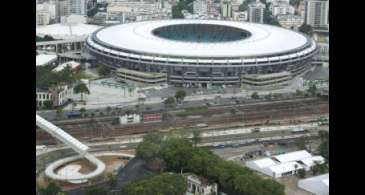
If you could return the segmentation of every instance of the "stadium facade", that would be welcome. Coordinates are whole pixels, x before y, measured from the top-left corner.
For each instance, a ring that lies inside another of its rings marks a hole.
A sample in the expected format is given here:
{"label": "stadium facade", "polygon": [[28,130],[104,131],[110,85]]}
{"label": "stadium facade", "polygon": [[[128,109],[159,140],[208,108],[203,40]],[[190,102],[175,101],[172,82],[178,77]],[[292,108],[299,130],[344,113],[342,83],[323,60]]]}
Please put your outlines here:
{"label": "stadium facade", "polygon": [[310,66],[313,56],[317,51],[316,43],[311,38],[299,33],[278,27],[260,24],[240,22],[211,20],[158,20],[116,25],[99,29],[89,36],[86,42],[86,48],[99,62],[111,68],[116,69],[118,73],[128,79],[150,83],[148,79],[153,78],[154,74],[159,73],[159,81],[164,81],[163,77],[170,84],[188,87],[192,86],[207,87],[217,85],[237,85],[262,86],[281,85],[288,82],[297,76],[305,72]]}

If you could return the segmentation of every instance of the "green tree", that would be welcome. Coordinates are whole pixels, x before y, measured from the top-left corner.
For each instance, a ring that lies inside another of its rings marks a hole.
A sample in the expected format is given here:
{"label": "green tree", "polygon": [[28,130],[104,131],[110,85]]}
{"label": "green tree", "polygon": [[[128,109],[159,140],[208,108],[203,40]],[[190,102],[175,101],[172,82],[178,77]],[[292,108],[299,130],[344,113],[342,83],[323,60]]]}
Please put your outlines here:
{"label": "green tree", "polygon": [[56,111],[57,115],[60,116],[62,115],[63,111],[64,111],[62,107],[58,107]]}
{"label": "green tree", "polygon": [[255,0],[247,0],[243,1],[241,5],[239,7],[239,11],[247,11],[248,9],[248,4],[255,2]]}
{"label": "green tree", "polygon": [[143,142],[139,144],[136,150],[136,156],[144,160],[148,163],[154,162],[155,161],[161,159],[161,153],[160,155],[162,142],[163,138],[163,135],[159,133],[151,133],[146,135],[145,135],[143,139]]}
{"label": "green tree", "polygon": [[55,184],[57,183],[51,182],[50,182],[46,188],[41,188],[39,191],[39,195],[58,195],[59,192],[61,192],[61,188],[60,187]]}
{"label": "green tree", "polygon": [[297,6],[300,4],[301,0],[291,0],[289,1],[290,5]]}
{"label": "green tree", "polygon": [[317,93],[317,88],[315,84],[311,84],[308,89],[307,91],[313,96],[315,96]]}
{"label": "green tree", "polygon": [[85,83],[79,83],[79,84],[75,86],[73,90],[75,92],[73,93],[80,94],[81,96],[81,101],[83,101],[83,94],[90,94],[90,92],[88,88]]}
{"label": "green tree", "polygon": [[108,76],[111,72],[110,68],[106,67],[107,66],[100,65],[98,69],[98,71],[99,75],[104,76]]}
{"label": "green tree", "polygon": [[183,195],[186,193],[187,187],[187,183],[184,177],[178,174],[170,173],[165,173],[158,175],[151,178],[138,181],[129,183],[123,187],[119,194],[122,195],[156,195]]}
{"label": "green tree", "polygon": [[106,108],[106,113],[108,113],[108,115],[111,111],[113,109],[109,106],[107,107]]}
{"label": "green tree", "polygon": [[175,104],[176,103],[175,98],[170,96],[170,97],[167,98],[164,102],[165,106],[169,107],[173,107]]}
{"label": "green tree", "polygon": [[298,89],[297,89],[295,93],[296,96],[303,96],[304,94],[304,92]]}
{"label": "green tree", "polygon": [[300,138],[295,140],[295,144],[298,148],[300,150],[305,150],[306,148],[307,140],[304,138]]}
{"label": "green tree", "polygon": [[183,101],[186,95],[186,92],[183,90],[179,90],[175,93],[175,97],[178,102],[179,102]]}
{"label": "green tree", "polygon": [[311,36],[313,35],[313,30],[312,26],[309,25],[304,23],[304,24],[300,26],[298,30],[303,33],[308,35]]}
{"label": "green tree", "polygon": [[251,96],[252,99],[259,99],[260,98],[257,92],[253,92]]}
{"label": "green tree", "polygon": [[115,187],[117,184],[117,178],[115,174],[111,173],[110,172],[107,176],[109,181],[109,183],[111,187]]}
{"label": "green tree", "polygon": [[197,147],[197,144],[202,140],[201,135],[201,133],[197,130],[193,130],[193,135],[192,139],[194,147]]}
{"label": "green tree", "polygon": [[85,195],[108,195],[108,191],[105,189],[101,187],[93,187],[91,188],[86,190]]}
{"label": "green tree", "polygon": [[80,107],[79,113],[80,111],[81,115],[85,115],[83,114],[87,111],[86,110],[83,106],[81,109]]}
{"label": "green tree", "polygon": [[306,174],[306,171],[303,169],[299,169],[297,172],[298,177],[300,178],[304,178]]}
{"label": "green tree", "polygon": [[53,102],[51,101],[44,101],[43,104],[45,109],[53,109]]}

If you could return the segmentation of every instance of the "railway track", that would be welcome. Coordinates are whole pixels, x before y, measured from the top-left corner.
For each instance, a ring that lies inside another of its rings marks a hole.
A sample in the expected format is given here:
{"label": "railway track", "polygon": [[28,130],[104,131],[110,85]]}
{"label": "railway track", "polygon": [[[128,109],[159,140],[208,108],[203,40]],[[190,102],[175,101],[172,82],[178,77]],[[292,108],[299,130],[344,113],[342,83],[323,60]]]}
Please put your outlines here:
{"label": "railway track", "polygon": [[[75,137],[81,139],[88,139],[98,137],[113,137],[126,135],[139,134],[162,130],[163,129],[173,128],[178,129],[195,127],[198,123],[205,123],[210,126],[211,125],[239,122],[260,122],[264,123],[265,121],[272,120],[288,119],[305,116],[318,115],[323,115],[328,114],[329,105],[327,100],[311,98],[313,99],[305,99],[302,101],[293,101],[277,102],[252,105],[238,105],[234,107],[243,114],[233,115],[232,114],[222,115],[225,113],[229,113],[232,107],[210,107],[207,113],[194,113],[194,115],[201,115],[201,117],[192,119],[182,118],[177,118],[171,121],[166,121],[155,123],[144,123],[132,125],[110,125],[107,119],[103,121],[98,120],[98,124],[85,120],[79,123],[74,122],[70,123],[61,123],[59,126]],[[41,140],[51,140],[51,136],[43,132],[39,131],[37,133],[37,142]],[[108,123],[109,128],[105,128],[104,123]],[[210,113],[214,113],[215,117]]]}

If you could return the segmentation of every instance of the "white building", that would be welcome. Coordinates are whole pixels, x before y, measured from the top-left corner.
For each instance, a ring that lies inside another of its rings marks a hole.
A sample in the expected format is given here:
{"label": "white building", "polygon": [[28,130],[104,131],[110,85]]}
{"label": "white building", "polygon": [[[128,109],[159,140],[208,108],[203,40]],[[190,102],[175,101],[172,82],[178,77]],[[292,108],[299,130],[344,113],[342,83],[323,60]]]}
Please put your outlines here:
{"label": "white building", "polygon": [[215,183],[209,183],[207,179],[202,177],[199,177],[193,174],[187,173],[188,174],[184,174],[184,176],[187,180],[188,188],[186,194],[187,195],[214,195],[218,194],[218,185]]}
{"label": "white building", "polygon": [[305,150],[301,150],[280,155],[277,155],[270,158],[265,158],[257,160],[247,161],[246,166],[252,169],[272,177],[277,178],[296,174],[298,170],[303,169],[309,171],[312,166],[317,162],[321,164],[325,162],[324,158],[320,156],[313,156]]}
{"label": "white building", "polygon": [[322,175],[321,175],[304,179],[298,181],[298,187],[302,188],[303,189],[316,195],[328,195],[329,193],[329,174],[324,174]]}
{"label": "white building", "polygon": [[290,14],[288,15],[278,15],[277,18],[278,21],[281,26],[285,28],[292,29],[298,29],[304,22],[304,17],[303,17],[299,15],[294,15]]}
{"label": "white building", "polygon": [[327,0],[309,0],[307,1],[306,12],[306,24],[310,25],[314,28],[323,28],[328,29],[329,22],[328,18],[329,8],[329,1]]}
{"label": "white building", "polygon": [[137,114],[126,114],[124,115],[119,117],[119,120],[120,124],[133,124],[140,123],[141,121],[141,116]]}
{"label": "white building", "polygon": [[67,16],[70,15],[70,7],[69,0],[56,0],[56,22],[61,22],[61,17]]}
{"label": "white building", "polygon": [[232,14],[233,20],[238,21],[247,21],[248,19],[248,12],[246,11],[242,11],[244,12],[233,12]]}
{"label": "white building", "polygon": [[59,72],[66,68],[68,66],[72,67],[71,68],[71,70],[76,70],[80,68],[80,63],[75,61],[71,61],[64,63],[58,66],[51,71],[58,72]]}
{"label": "white building", "polygon": [[230,1],[222,1],[221,6],[221,16],[224,18],[231,18],[232,16],[232,6]]}
{"label": "white building", "polygon": [[193,13],[195,14],[202,15],[206,15],[208,12],[208,5],[206,0],[195,0],[193,3]]}
{"label": "white building", "polygon": [[36,14],[36,25],[48,25],[50,22],[50,13],[47,11],[37,11]]}
{"label": "white building", "polygon": [[40,54],[36,56],[36,66],[45,66],[54,64],[57,60],[58,59],[57,55]]}
{"label": "white building", "polygon": [[66,85],[62,86],[58,86],[54,88],[44,89],[37,89],[36,92],[36,99],[37,107],[43,107],[47,101],[50,102],[48,101],[52,102],[53,106],[58,106],[62,105],[68,101],[71,97],[73,93],[73,88],[70,88]]}
{"label": "white building", "polygon": [[70,14],[83,15],[87,15],[87,0],[68,0],[69,4],[70,12]]}
{"label": "white building", "polygon": [[276,17],[278,15],[294,14],[296,9],[287,2],[275,1],[277,2],[273,2],[270,6],[269,9],[272,13],[272,15]]}
{"label": "white building", "polygon": [[44,2],[46,3],[38,4],[37,5],[37,9],[36,7],[37,13],[40,12],[45,13],[45,12],[49,14],[50,21],[51,20],[55,20],[56,18],[56,4],[53,2]]}
{"label": "white building", "polygon": [[258,0],[255,0],[257,1],[248,5],[249,21],[250,22],[259,23],[263,23],[263,18],[264,10],[266,6]]}

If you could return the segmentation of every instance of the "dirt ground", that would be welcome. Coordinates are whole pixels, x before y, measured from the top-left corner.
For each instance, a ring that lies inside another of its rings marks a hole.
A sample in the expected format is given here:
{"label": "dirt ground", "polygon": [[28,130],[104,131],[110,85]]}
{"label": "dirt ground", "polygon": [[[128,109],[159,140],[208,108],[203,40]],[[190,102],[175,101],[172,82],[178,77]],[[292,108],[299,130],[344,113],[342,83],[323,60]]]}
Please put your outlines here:
{"label": "dirt ground", "polygon": [[298,178],[295,176],[291,176],[289,177],[285,177],[277,179],[277,181],[285,186],[285,194],[288,195],[313,195],[313,194],[297,187]]}

